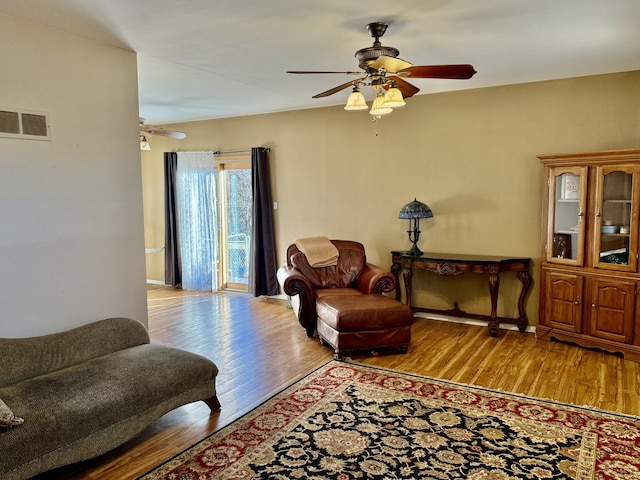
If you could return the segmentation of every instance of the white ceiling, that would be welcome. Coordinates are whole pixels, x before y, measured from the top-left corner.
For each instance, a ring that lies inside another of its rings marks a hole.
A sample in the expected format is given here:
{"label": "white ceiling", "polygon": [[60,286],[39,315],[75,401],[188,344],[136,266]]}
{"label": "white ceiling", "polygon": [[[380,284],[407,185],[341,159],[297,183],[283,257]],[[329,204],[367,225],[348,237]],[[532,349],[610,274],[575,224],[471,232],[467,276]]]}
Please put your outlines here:
{"label": "white ceiling", "polygon": [[163,124],[345,104],[349,88],[327,98],[312,100],[312,96],[357,77],[342,75],[291,75],[286,70],[357,71],[356,50],[371,46],[373,41],[364,25],[381,20],[390,24],[381,44],[399,49],[401,58],[417,65],[471,63],[478,72],[471,80],[413,79],[412,83],[421,89],[420,94],[625,71],[640,70],[640,0],[303,0],[1,0],[0,13],[30,20],[138,52],[140,115],[149,123]]}

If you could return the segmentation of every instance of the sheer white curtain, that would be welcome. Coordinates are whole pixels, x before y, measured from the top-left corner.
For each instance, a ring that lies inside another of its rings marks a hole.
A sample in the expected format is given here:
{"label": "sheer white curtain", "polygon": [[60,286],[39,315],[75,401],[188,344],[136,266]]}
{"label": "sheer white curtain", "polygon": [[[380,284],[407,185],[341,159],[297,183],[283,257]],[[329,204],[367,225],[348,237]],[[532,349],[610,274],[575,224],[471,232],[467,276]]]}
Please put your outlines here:
{"label": "sheer white curtain", "polygon": [[218,265],[217,230],[217,175],[213,159],[213,152],[177,152],[178,158],[176,176],[177,203],[182,272],[182,288],[187,290],[218,291],[217,269]]}

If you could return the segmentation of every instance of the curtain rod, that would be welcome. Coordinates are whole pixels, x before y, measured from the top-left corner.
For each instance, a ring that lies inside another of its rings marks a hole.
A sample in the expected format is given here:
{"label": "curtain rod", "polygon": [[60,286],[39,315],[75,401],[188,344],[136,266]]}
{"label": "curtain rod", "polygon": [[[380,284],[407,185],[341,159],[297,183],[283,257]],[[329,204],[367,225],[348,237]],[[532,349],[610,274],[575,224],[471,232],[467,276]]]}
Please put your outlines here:
{"label": "curtain rod", "polygon": [[[242,149],[244,150],[224,151],[214,151],[213,154],[216,155],[234,154],[243,153],[250,153],[252,149]],[[265,148],[266,152],[270,152],[270,148]]]}

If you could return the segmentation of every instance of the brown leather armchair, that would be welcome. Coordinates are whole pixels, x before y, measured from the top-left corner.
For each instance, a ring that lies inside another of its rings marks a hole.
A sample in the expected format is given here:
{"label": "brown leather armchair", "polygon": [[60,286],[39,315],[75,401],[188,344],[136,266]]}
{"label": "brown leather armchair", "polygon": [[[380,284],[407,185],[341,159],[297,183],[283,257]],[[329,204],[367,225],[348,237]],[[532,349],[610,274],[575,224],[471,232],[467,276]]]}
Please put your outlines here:
{"label": "brown leather armchair", "polygon": [[396,286],[395,277],[389,272],[377,266],[367,263],[364,246],[356,241],[330,240],[338,250],[339,254],[337,265],[326,267],[311,267],[307,261],[306,256],[293,244],[288,247],[286,255],[287,265],[279,268],[277,275],[278,280],[283,290],[291,299],[291,305],[300,323],[309,337],[313,337],[317,323],[316,300],[324,296],[343,295],[379,294],[392,291]]}

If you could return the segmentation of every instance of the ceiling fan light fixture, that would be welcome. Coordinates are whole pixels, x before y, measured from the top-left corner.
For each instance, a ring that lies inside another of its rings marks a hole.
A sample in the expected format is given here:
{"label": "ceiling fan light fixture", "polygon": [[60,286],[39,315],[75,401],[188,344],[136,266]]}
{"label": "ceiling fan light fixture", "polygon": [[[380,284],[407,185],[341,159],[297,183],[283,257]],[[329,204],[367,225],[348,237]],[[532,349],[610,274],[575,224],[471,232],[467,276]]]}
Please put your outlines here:
{"label": "ceiling fan light fixture", "polygon": [[349,96],[346,104],[344,109],[348,111],[356,111],[368,109],[368,105],[366,103],[364,96],[358,87],[354,87],[353,91]]}
{"label": "ceiling fan light fixture", "polygon": [[393,109],[389,107],[384,105],[384,95],[379,92],[374,101],[371,109],[369,113],[372,115],[379,117],[383,115],[387,115],[393,111]]}
{"label": "ceiling fan light fixture", "polygon": [[397,87],[393,86],[387,90],[384,97],[383,106],[386,107],[397,108],[406,105],[406,103],[403,98],[401,91]]}
{"label": "ceiling fan light fixture", "polygon": [[140,135],[140,150],[150,151],[151,149],[150,145],[144,135]]}

